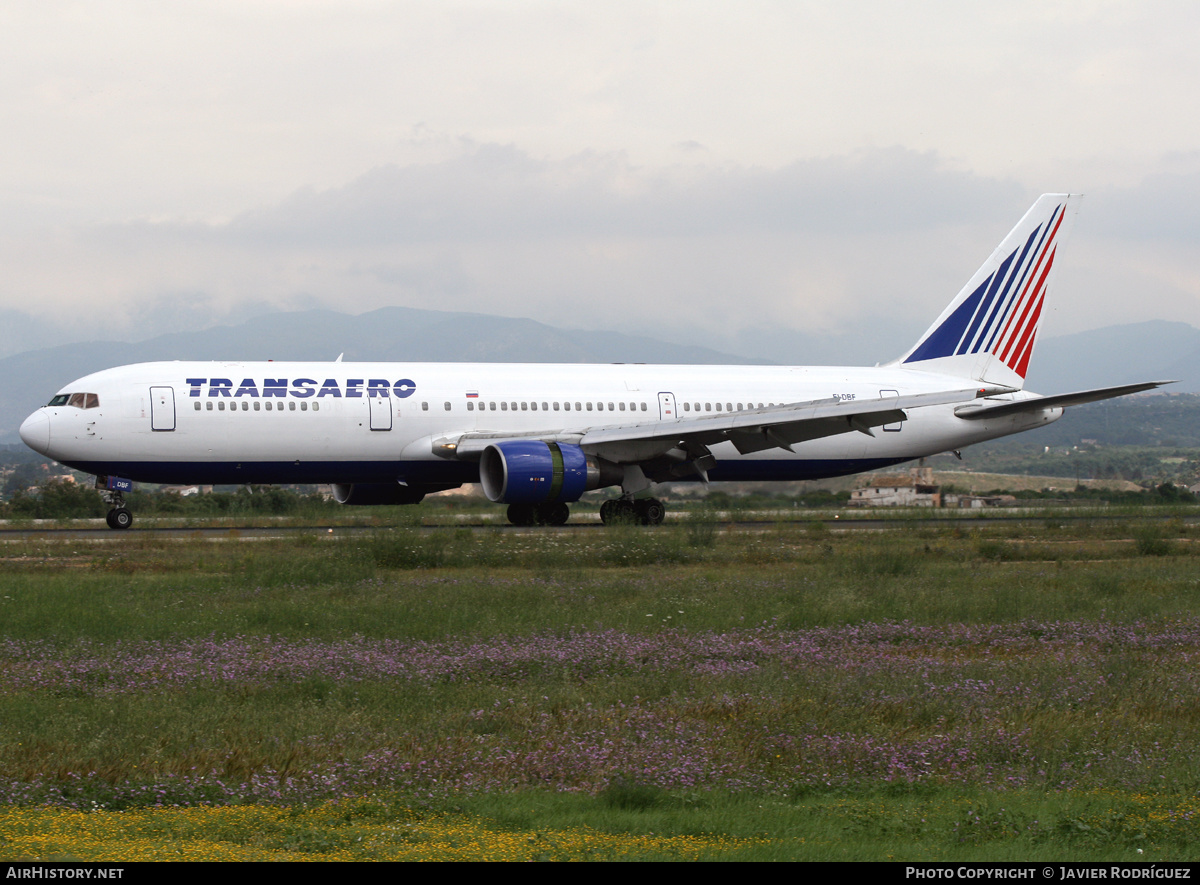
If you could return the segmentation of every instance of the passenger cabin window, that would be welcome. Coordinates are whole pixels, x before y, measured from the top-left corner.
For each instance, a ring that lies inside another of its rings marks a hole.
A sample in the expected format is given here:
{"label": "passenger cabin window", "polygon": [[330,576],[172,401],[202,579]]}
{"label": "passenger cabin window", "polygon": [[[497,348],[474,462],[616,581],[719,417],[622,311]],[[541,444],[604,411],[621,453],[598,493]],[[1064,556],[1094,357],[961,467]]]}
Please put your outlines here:
{"label": "passenger cabin window", "polygon": [[444,404],[444,410],[447,411],[451,411],[451,402],[447,401]]}

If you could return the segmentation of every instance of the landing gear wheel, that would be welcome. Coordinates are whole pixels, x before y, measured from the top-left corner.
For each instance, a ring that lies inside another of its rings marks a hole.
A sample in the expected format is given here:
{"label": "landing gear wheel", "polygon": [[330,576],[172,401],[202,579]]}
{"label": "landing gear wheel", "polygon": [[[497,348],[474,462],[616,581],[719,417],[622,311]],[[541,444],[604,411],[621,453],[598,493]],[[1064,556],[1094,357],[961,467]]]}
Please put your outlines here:
{"label": "landing gear wheel", "polygon": [[570,510],[567,504],[560,502],[537,505],[537,520],[539,524],[555,526],[566,525],[570,515]]}
{"label": "landing gear wheel", "polygon": [[532,526],[536,524],[537,520],[537,508],[531,504],[510,504],[507,510],[507,517],[510,523],[517,526]]}
{"label": "landing gear wheel", "polygon": [[661,524],[665,517],[665,506],[657,499],[650,498],[637,501],[635,505],[639,522],[644,525],[653,526]]}
{"label": "landing gear wheel", "polygon": [[127,529],[132,525],[133,517],[129,510],[122,507],[110,510],[106,516],[106,522],[110,528],[121,530]]}
{"label": "landing gear wheel", "polygon": [[606,525],[617,523],[623,523],[627,524],[640,521],[640,517],[633,502],[625,499],[611,499],[601,504],[600,515],[602,523]]}

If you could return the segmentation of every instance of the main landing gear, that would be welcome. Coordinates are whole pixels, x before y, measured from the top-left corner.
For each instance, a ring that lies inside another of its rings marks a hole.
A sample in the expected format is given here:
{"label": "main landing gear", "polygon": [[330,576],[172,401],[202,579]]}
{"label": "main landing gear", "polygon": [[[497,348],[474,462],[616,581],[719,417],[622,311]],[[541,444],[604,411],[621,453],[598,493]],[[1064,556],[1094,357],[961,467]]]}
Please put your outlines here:
{"label": "main landing gear", "polygon": [[[603,524],[636,524],[649,526],[660,525],[665,517],[665,507],[659,499],[649,498],[637,500],[619,498],[605,501],[600,507],[600,516]],[[569,507],[564,502],[538,504],[511,504],[506,511],[510,523],[517,526],[560,526],[566,524],[570,514]]]}
{"label": "main landing gear", "polygon": [[626,523],[651,526],[661,524],[665,517],[665,507],[659,499],[649,498],[635,500],[621,498],[606,500],[600,507],[600,516],[603,524]]}
{"label": "main landing gear", "polygon": [[538,504],[511,504],[507,510],[507,517],[512,525],[523,526],[545,525],[558,526],[566,524],[570,514],[569,507],[563,502]]}

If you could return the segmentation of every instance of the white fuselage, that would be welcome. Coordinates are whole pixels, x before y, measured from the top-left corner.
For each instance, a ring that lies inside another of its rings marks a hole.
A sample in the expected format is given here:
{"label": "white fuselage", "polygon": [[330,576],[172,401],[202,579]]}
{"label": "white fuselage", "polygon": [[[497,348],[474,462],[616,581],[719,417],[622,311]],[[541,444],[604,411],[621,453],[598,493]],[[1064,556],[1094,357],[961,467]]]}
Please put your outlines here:
{"label": "white fuselage", "polygon": [[[89,375],[64,387],[55,401],[73,394],[94,394],[94,401],[45,405],[22,424],[21,437],[34,449],[69,466],[92,473],[157,483],[402,483],[432,486],[479,482],[479,462],[436,453],[436,441],[471,433],[532,434],[676,421],[755,408],[833,398],[849,401],[932,392],[963,386],[963,380],[898,366],[869,368],[732,366],[262,362],[160,362],[123,366]],[[988,420],[957,418],[954,404],[908,409],[906,421],[875,428],[873,434],[849,432],[741,456],[729,442],[713,446],[712,480],[793,480],[850,474],[953,449],[1049,423],[1061,416],[1061,409],[1049,408]],[[1001,398],[1028,397],[1017,391]]]}

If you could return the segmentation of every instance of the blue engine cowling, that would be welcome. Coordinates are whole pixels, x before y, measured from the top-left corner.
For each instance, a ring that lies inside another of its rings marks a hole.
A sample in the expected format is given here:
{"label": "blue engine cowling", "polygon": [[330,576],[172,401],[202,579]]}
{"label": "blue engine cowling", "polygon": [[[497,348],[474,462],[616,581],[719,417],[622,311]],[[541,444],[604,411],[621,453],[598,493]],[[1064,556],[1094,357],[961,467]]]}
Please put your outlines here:
{"label": "blue engine cowling", "polygon": [[[524,503],[575,502],[586,491],[597,487],[598,471],[579,446],[539,440],[510,440],[490,445],[484,450],[480,463],[480,480],[485,493],[492,502],[509,504]],[[591,465],[592,482],[588,482]]]}

